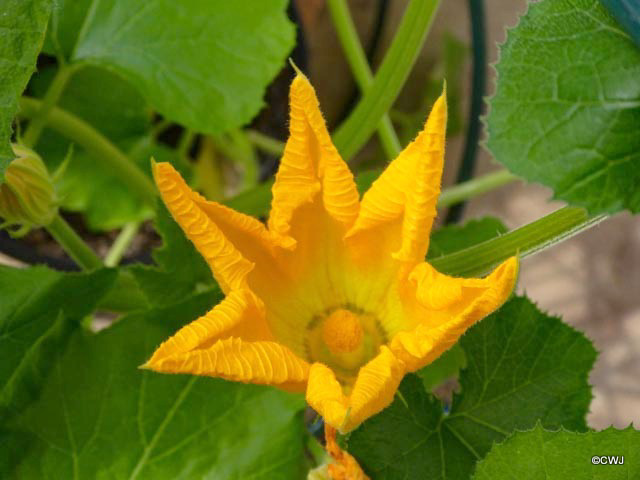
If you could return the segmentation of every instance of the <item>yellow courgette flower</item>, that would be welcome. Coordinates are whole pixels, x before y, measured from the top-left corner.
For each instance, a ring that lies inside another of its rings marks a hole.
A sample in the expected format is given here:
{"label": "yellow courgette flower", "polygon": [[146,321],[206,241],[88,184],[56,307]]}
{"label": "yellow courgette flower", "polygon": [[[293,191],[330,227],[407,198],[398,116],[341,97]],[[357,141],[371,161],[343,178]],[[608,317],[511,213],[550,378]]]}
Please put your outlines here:
{"label": "yellow courgette flower", "polygon": [[242,382],[273,385],[291,391],[306,391],[307,402],[332,426],[343,432],[349,431],[390,404],[404,374],[426,366],[454,344],[468,327],[502,305],[512,291],[517,273],[517,258],[510,258],[484,279],[454,278],[440,273],[425,261],[442,175],[447,111],[444,94],[436,102],[422,132],[386,169],[360,201],[353,176],[331,141],[314,90],[305,76],[298,74],[290,87],[290,135],[276,176],[268,225],[205,198],[191,190],[169,163],[153,164],[153,174],[162,197],[175,220],[207,261],[226,298],[206,314],[181,329],[158,348],[145,367],[161,372],[204,375]]}

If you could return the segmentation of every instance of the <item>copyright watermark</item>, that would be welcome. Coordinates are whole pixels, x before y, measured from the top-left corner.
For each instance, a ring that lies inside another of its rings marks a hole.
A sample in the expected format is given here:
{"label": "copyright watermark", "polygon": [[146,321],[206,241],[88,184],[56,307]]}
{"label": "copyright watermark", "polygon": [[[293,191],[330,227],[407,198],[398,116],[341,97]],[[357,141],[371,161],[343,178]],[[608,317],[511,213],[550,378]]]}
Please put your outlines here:
{"label": "copyright watermark", "polygon": [[592,465],[624,465],[624,456],[606,456],[594,455],[591,459]]}

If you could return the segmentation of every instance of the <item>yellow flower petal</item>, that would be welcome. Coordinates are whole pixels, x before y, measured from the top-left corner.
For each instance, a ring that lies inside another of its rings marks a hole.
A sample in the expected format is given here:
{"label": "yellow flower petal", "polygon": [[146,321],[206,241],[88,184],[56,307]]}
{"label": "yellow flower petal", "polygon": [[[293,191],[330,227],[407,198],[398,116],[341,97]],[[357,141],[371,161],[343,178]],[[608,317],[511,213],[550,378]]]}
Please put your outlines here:
{"label": "yellow flower petal", "polygon": [[295,210],[305,203],[312,202],[317,194],[321,192],[324,207],[331,217],[350,228],[357,214],[359,198],[351,172],[340,156],[332,142],[321,113],[314,89],[304,75],[298,74],[292,83],[290,90],[290,133],[272,191],[273,195],[272,207],[269,219],[269,230],[284,239],[292,247],[296,242],[289,234],[291,219]]}
{"label": "yellow flower petal", "polygon": [[394,253],[394,258],[404,261],[419,261],[423,259],[428,247],[430,230],[436,214],[436,205],[440,187],[444,156],[444,143],[447,114],[445,91],[434,105],[423,130],[418,136],[386,169],[364,195],[358,217],[348,235],[352,237],[359,233],[393,221],[403,216],[402,225],[402,237],[399,250]]}
{"label": "yellow flower petal", "polygon": [[312,364],[310,371],[306,397],[308,404],[324,417],[325,422],[344,433],[354,429],[369,417],[379,412],[392,402],[397,388],[405,373],[405,366],[392,352],[389,348],[383,345],[377,355],[360,369],[352,390],[349,396],[345,395],[332,370],[323,364],[317,363]]}
{"label": "yellow flower petal", "polygon": [[255,324],[259,323],[263,325],[259,330],[254,326],[254,338],[270,339],[270,333],[265,327],[263,322],[256,322],[260,317],[264,317],[261,303],[249,290],[238,290],[229,293],[222,301],[207,313],[183,327],[170,338],[164,342],[156,350],[147,365],[152,368],[168,357],[178,354],[182,354],[198,348],[203,345],[212,343],[223,335],[227,335],[234,329],[238,330],[239,325],[251,320]]}
{"label": "yellow flower petal", "polygon": [[[469,327],[501,306],[506,300],[513,289],[517,276],[518,262],[516,257],[511,257],[484,279],[456,279],[439,273],[433,277],[421,276],[423,268],[418,269],[416,295],[419,302],[428,308],[422,314],[429,318],[429,309],[444,309],[433,316],[430,320],[420,323],[410,331],[399,332],[392,340],[390,346],[394,354],[406,364],[408,371],[415,371],[430,363],[452,346]],[[433,325],[433,318],[443,318],[439,325]],[[434,294],[434,288],[439,295]],[[433,278],[438,279],[433,283]]]}
{"label": "yellow flower petal", "polygon": [[198,201],[202,198],[190,189],[175,169],[169,163],[158,163],[153,165],[153,174],[163,200],[173,217],[207,262],[211,269],[216,279],[225,293],[233,289],[239,289],[246,288],[246,276],[253,269],[254,264],[243,257],[240,253],[224,235],[220,229],[203,211]]}
{"label": "yellow flower petal", "polygon": [[181,329],[172,337],[161,345],[144,367],[165,373],[189,373],[199,375],[215,376],[237,381],[284,386],[288,389],[302,389],[306,383],[309,367],[308,363],[296,356],[287,348],[271,340],[272,336],[264,320],[261,303],[249,291],[234,291],[208,313]]}
{"label": "yellow flower petal", "polygon": [[298,357],[287,348],[276,342],[265,341],[251,342],[244,341],[236,336],[216,341],[211,347],[171,355],[155,363],[150,363],[147,368],[166,373],[186,373],[224,378],[229,380],[247,383],[264,384],[279,386],[284,385],[289,390],[293,389],[302,390],[307,380],[309,369],[308,363]]}

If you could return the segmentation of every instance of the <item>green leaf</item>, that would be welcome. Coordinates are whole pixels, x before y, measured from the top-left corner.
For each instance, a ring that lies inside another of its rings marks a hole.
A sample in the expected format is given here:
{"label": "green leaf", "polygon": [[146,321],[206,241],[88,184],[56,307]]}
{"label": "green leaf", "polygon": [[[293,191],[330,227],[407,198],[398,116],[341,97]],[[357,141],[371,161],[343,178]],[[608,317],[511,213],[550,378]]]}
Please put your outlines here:
{"label": "green leaf", "polygon": [[216,133],[247,124],[261,107],[265,89],[281,68],[294,43],[294,28],[285,16],[286,0],[239,2],[214,2],[199,0],[151,0],[144,2],[109,0],[95,0],[83,25],[73,57],[73,62],[87,62],[115,71],[138,88],[155,108],[166,117],[201,132]]}
{"label": "green leaf", "polygon": [[131,272],[148,298],[151,304],[164,305],[174,303],[196,292],[211,288],[214,283],[212,274],[207,264],[170,215],[165,206],[159,202],[158,213],[155,220],[156,231],[163,237],[163,246],[153,252],[153,257],[158,266],[152,267],[137,265],[130,267]]}
{"label": "green leaf", "polygon": [[99,478],[120,479],[175,479],[210,478],[233,479],[262,478],[301,478],[303,465],[304,424],[300,414],[305,402],[301,396],[288,394],[271,387],[252,386],[204,377],[159,374],[138,369],[158,344],[181,326],[200,315],[220,298],[209,293],[193,297],[180,304],[127,317],[97,335],[78,331],[71,340],[66,352],[53,362],[54,375],[50,376],[40,398],[8,425],[10,432],[4,446],[12,449],[17,457],[11,462],[12,472],[0,476],[19,479]]}
{"label": "green leaf", "polygon": [[[525,432],[517,432],[501,444],[494,445],[486,458],[479,462],[473,480],[499,480],[503,479],[534,480],[542,479],[551,480],[581,479],[604,480],[623,480],[640,478],[640,431],[634,429],[630,426],[622,431],[612,428],[597,432],[579,433],[564,431],[546,431],[538,424],[533,430]],[[599,463],[603,456],[608,464],[595,464],[591,461],[596,456]]]}
{"label": "green leaf", "polygon": [[10,144],[12,132],[11,124],[18,109],[17,100],[24,90],[29,79],[34,70],[37,56],[42,46],[47,23],[51,10],[52,4],[51,0],[4,0],[2,4],[2,12],[0,16],[0,182],[4,181],[4,172],[9,163],[14,158]]}
{"label": "green leaf", "polygon": [[66,274],[40,267],[21,269],[0,266],[0,350],[2,357],[0,364],[0,418],[11,412],[25,407],[37,394],[51,367],[50,361],[64,346],[70,335],[80,324],[81,319],[92,312],[96,304],[110,287],[115,279],[115,271],[102,270],[87,274]]}
{"label": "green leaf", "polygon": [[[117,75],[100,68],[87,66],[76,71],[68,82],[57,104],[62,108],[80,117],[113,141],[118,141],[144,135],[149,129],[151,125],[151,108],[137,89]],[[39,98],[44,96],[58,68],[49,67],[35,74],[29,84],[29,88],[32,95]]]}
{"label": "green leaf", "polygon": [[496,67],[498,73],[497,92],[490,102],[491,110],[488,119],[489,137],[488,146],[497,160],[524,179],[541,183],[553,189],[555,197],[585,208],[591,213],[614,212],[625,209],[640,212],[640,167],[640,51],[599,2],[594,0],[544,0],[531,5],[517,27],[509,31],[507,41],[501,48],[500,60]]}
{"label": "green leaf", "polygon": [[457,343],[452,347],[446,351],[432,363],[415,373],[422,379],[424,387],[427,391],[431,391],[435,388],[441,385],[447,380],[453,378],[458,378],[460,370],[466,367],[467,363],[465,354],[463,349]]}
{"label": "green leaf", "polygon": [[516,297],[470,330],[459,342],[467,356],[468,367],[460,375],[461,394],[454,396],[451,412],[444,416],[442,405],[424,389],[422,381],[412,374],[400,386],[401,397],[380,414],[371,418],[349,436],[348,448],[372,478],[394,479],[399,478],[468,479],[477,460],[484,457],[494,442],[501,441],[515,430],[532,428],[539,420],[547,428],[563,427],[576,430],[586,430],[585,418],[591,398],[587,377],[597,354],[590,341],[558,319],[541,313],[528,299]]}
{"label": "green leaf", "polygon": [[454,225],[442,227],[434,231],[431,236],[427,258],[428,259],[434,258],[458,251],[500,236],[508,231],[506,227],[499,219],[492,217],[482,217],[484,218],[470,220],[463,225]]}

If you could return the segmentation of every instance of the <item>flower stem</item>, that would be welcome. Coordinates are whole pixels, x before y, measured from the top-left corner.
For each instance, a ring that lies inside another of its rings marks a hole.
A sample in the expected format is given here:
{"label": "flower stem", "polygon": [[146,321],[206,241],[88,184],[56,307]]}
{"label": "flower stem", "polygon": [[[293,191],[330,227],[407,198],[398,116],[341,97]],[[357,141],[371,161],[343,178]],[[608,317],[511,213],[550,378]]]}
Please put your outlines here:
{"label": "flower stem", "polygon": [[366,89],[359,103],[346,120],[338,127],[333,136],[334,142],[336,146],[346,160],[352,157],[366,142],[379,124],[383,116],[388,112],[403,86],[420,51],[441,0],[411,0],[406,9],[399,28],[370,87]]}
{"label": "flower stem", "polygon": [[483,275],[500,262],[514,255],[518,255],[522,258],[536,253],[571,237],[599,223],[609,216],[601,215],[590,217],[584,209],[576,207],[564,207],[531,223],[500,236],[465,249],[430,260],[431,264],[441,272],[452,275],[465,277]]}
{"label": "flower stem", "polygon": [[70,78],[77,67],[61,63],[46,93],[43,98],[39,107],[32,117],[30,122],[22,138],[22,142],[29,147],[35,147],[43,129],[47,122],[50,113],[52,109],[58,102]]}
{"label": "flower stem", "polygon": [[[329,9],[339,38],[352,71],[361,91],[366,92],[373,83],[373,76],[364,51],[361,44],[354,24],[347,5],[346,0],[328,0]],[[378,134],[385,153],[390,160],[394,158],[401,152],[401,146],[388,114],[384,113],[377,128]]]}
{"label": "flower stem", "polygon": [[99,268],[103,266],[101,259],[96,254],[72,228],[58,213],[50,224],[45,228],[77,264],[84,270],[91,270]]}
{"label": "flower stem", "polygon": [[[47,120],[48,125],[52,128],[81,146],[95,158],[106,166],[126,184],[134,192],[147,202],[150,206],[155,206],[156,198],[156,190],[150,178],[143,173],[141,169],[108,139],[83,120],[76,116],[55,106],[50,109]],[[34,118],[39,114],[43,102],[29,97],[22,97],[19,102],[21,115],[28,118]]]}
{"label": "flower stem", "polygon": [[137,234],[140,227],[140,222],[130,222],[125,224],[113,243],[105,258],[104,263],[106,267],[114,267],[118,265]]}
{"label": "flower stem", "polygon": [[276,156],[281,156],[284,151],[285,143],[255,130],[246,130],[245,132],[250,142],[257,148],[269,154]]}
{"label": "flower stem", "polygon": [[439,198],[438,203],[438,207],[445,207],[461,203],[469,199],[497,188],[518,179],[518,177],[512,174],[507,169],[501,169],[467,181],[458,184],[443,190]]}
{"label": "flower stem", "polygon": [[189,152],[191,148],[196,137],[196,133],[192,130],[187,128],[183,132],[178,144],[177,149],[177,153],[180,158],[185,159],[189,158]]}

